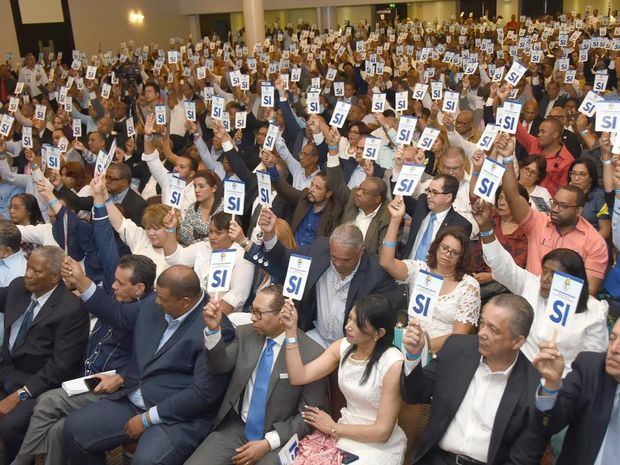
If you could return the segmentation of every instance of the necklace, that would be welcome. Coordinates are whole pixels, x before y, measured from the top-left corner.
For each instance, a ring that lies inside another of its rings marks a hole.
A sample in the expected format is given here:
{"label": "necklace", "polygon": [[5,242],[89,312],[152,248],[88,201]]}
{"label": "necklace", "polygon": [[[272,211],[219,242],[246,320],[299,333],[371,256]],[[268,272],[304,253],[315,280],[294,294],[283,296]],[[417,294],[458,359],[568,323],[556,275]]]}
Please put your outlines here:
{"label": "necklace", "polygon": [[431,270],[432,272],[441,276],[445,278],[448,277],[453,276],[455,273],[455,271],[452,272],[447,274],[443,274],[439,272],[436,270]]}

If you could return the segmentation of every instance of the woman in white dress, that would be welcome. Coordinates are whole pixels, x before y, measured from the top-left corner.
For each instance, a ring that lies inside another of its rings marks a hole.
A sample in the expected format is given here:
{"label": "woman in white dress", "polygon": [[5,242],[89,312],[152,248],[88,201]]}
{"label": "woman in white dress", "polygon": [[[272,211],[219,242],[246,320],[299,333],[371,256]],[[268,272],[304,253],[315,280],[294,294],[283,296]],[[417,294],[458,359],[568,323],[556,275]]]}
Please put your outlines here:
{"label": "woman in white dress", "polygon": [[166,238],[162,244],[166,262],[169,266],[176,265],[185,265],[193,268],[200,280],[203,289],[207,291],[211,258],[214,250],[234,249],[237,253],[231,277],[229,290],[220,296],[213,292],[209,293],[212,300],[219,297],[221,310],[227,314],[236,311],[241,311],[251,289],[254,271],[254,265],[244,258],[245,250],[231,238],[229,232],[232,215],[222,212],[216,213],[211,217],[208,240],[198,242],[182,248],[178,243],[176,234],[178,223],[177,216],[173,211],[165,217],[164,222],[166,229]]}
{"label": "woman in white dress", "polygon": [[471,274],[471,255],[469,238],[461,229],[452,227],[444,228],[439,231],[430,247],[426,261],[408,259],[402,260],[395,258],[395,250],[398,232],[405,210],[404,203],[401,196],[397,196],[388,206],[391,218],[380,252],[380,264],[395,280],[408,283],[410,291],[414,285],[420,270],[428,271],[443,277],[443,284],[432,315],[432,321],[422,321],[423,329],[427,332],[430,339],[430,351],[436,353],[451,334],[470,334],[473,328],[478,322],[480,310],[480,285]]}
{"label": "woman in white dress", "polygon": [[339,449],[360,456],[355,465],[399,465],[403,463],[406,446],[406,436],[396,422],[401,403],[399,388],[403,357],[402,353],[392,345],[396,315],[385,296],[375,294],[363,298],[356,302],[350,313],[345,328],[347,337],[333,342],[320,357],[304,366],[296,340],[297,333],[297,311],[291,302],[287,301],[281,311],[281,317],[286,330],[286,363],[291,385],[304,385],[326,377],[337,369],[339,386],[348,404],[341,411],[341,417],[336,423],[326,412],[309,405],[303,415],[306,423],[325,434],[333,436]]}

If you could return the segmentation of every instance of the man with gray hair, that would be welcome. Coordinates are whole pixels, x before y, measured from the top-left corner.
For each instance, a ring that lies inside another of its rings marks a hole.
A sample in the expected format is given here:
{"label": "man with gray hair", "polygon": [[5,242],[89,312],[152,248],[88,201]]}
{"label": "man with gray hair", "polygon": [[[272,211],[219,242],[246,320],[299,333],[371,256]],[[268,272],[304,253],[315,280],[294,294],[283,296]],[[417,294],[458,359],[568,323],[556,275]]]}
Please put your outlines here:
{"label": "man with gray hair", "polygon": [[[395,282],[381,267],[376,256],[369,253],[364,246],[364,237],[358,227],[349,222],[336,227],[329,238],[319,237],[309,246],[300,248],[299,253],[312,258],[306,285],[299,307],[299,326],[312,338],[325,347],[344,335],[344,326],[354,302],[367,295],[375,293],[392,295],[391,302],[395,302],[398,297]],[[268,271],[275,282],[283,282],[291,253],[275,236],[275,226],[277,218],[270,210],[263,209],[258,223],[264,235]]]}
{"label": "man with gray hair", "polygon": [[0,358],[0,437],[3,441],[5,463],[11,463],[19,449],[28,425],[37,397],[44,392],[57,387],[65,380],[74,378],[79,375],[89,333],[89,318],[87,312],[81,311],[79,299],[64,286],[61,277],[61,268],[65,253],[58,246],[42,246],[32,252],[28,261],[24,277],[15,278],[8,286],[0,288],[0,312],[4,313],[6,331]]}
{"label": "man with gray hair", "polygon": [[427,341],[419,322],[415,320],[410,321],[403,338],[403,345],[407,352],[401,384],[401,393],[404,400],[411,404],[431,404],[430,419],[418,444],[413,462],[417,465],[476,464],[517,463],[527,465],[538,465],[547,442],[547,437],[534,409],[534,395],[539,383],[539,374],[520,350],[527,338],[534,318],[533,309],[524,297],[511,294],[503,294],[495,297],[483,308],[478,335],[453,335],[449,337],[436,357],[423,367],[421,363],[421,356]]}

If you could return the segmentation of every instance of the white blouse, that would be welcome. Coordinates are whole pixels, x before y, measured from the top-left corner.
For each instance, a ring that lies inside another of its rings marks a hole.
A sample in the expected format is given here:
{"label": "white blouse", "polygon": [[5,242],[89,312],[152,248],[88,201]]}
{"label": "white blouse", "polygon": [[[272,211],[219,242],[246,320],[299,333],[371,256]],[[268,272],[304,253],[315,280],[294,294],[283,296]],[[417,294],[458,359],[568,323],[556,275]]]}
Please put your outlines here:
{"label": "white blouse", "polygon": [[129,248],[133,254],[143,255],[148,257],[155,263],[157,277],[159,275],[170,266],[166,262],[162,249],[158,249],[154,248],[143,228],[139,227],[131,220],[125,218],[117,231],[121,239]]}
{"label": "white blouse", "polygon": [[[554,329],[546,314],[547,298],[540,296],[540,277],[516,265],[510,253],[502,247],[500,242],[496,240],[489,244],[483,244],[483,252],[485,261],[492,271],[494,279],[505,286],[512,292],[525,298],[534,309],[534,320],[528,337],[521,350],[531,362],[539,353],[539,342],[548,341],[553,337]],[[607,302],[598,300],[590,296],[587,303],[587,311],[573,314],[566,327],[557,333],[556,339],[557,345],[565,360],[564,377],[571,371],[571,364],[579,353],[583,351],[603,352],[607,350],[608,342],[607,317],[608,307]]]}
{"label": "white blouse", "polygon": [[[430,338],[435,338],[451,334],[453,330],[453,325],[455,321],[465,324],[477,325],[479,317],[481,304],[479,283],[470,275],[465,274],[463,278],[451,292],[446,294],[440,295],[434,306],[431,322],[422,321],[422,326],[424,330],[428,332]],[[419,270],[431,271],[425,261],[407,259],[402,261],[406,266],[408,271],[408,275],[406,279],[410,289],[414,286]]]}
{"label": "white blouse", "polygon": [[[250,293],[253,280],[254,270],[254,264],[244,259],[244,251],[239,244],[233,243],[231,248],[237,250],[236,259],[232,275],[229,291],[224,294],[221,298],[233,307],[235,311],[241,311]],[[211,255],[213,251],[208,241],[203,241],[192,244],[187,247],[178,246],[174,253],[165,257],[165,260],[168,266],[182,264],[193,268],[200,280],[202,288],[206,291],[208,281]],[[210,297],[214,298],[215,294],[210,292]]]}

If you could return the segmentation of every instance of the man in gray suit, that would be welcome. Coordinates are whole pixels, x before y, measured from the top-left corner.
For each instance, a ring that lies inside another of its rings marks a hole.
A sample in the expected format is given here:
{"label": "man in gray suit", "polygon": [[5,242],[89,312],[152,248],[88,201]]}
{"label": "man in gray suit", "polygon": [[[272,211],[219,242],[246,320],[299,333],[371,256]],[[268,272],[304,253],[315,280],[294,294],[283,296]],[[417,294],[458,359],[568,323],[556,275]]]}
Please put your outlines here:
{"label": "man in gray suit", "polygon": [[[296,432],[300,438],[309,433],[310,429],[300,414],[306,405],[324,408],[328,405],[327,384],[324,380],[304,386],[291,386],[286,372],[284,327],[280,321],[279,313],[284,303],[281,285],[272,285],[258,292],[252,307],[252,324],[237,327],[234,341],[225,346],[220,336],[220,323],[222,316],[217,301],[211,300],[204,310],[206,359],[208,371],[212,374],[232,373],[232,377],[218,413],[213,430],[184,465],[227,465],[234,464],[253,465],[278,464],[278,451]],[[303,333],[299,332],[298,341],[305,364],[321,355],[322,348]]]}

